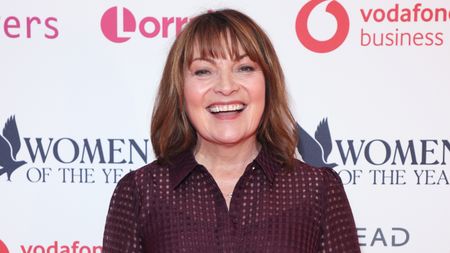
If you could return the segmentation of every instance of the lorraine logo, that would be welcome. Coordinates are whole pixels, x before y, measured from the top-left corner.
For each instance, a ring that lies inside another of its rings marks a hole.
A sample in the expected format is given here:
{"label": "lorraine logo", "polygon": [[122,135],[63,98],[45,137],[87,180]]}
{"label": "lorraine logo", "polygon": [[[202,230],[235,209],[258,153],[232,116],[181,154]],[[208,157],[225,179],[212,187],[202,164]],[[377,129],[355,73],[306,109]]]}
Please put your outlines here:
{"label": "lorraine logo", "polygon": [[16,156],[19,150],[21,145],[20,138],[15,118],[14,116],[11,116],[6,122],[1,135],[0,136],[0,176],[5,173],[7,176],[7,180],[11,182],[11,176],[14,171],[27,162],[23,161],[17,161]]}
{"label": "lorraine logo", "polygon": [[314,52],[319,53],[326,53],[334,50],[340,46],[343,43],[347,36],[349,31],[349,18],[347,13],[344,7],[340,3],[335,0],[329,2],[326,8],[326,12],[334,16],[337,22],[337,28],[335,33],[332,37],[327,40],[322,41],[314,38],[311,34],[308,27],[308,20],[310,15],[314,8],[326,0],[311,0],[302,7],[297,16],[296,21],[296,30],[297,36],[301,43],[308,49]]}
{"label": "lorraine logo", "polygon": [[297,146],[299,152],[305,162],[313,166],[318,167],[326,167],[333,168],[338,165],[335,163],[328,163],[328,157],[332,150],[332,140],[329,128],[327,119],[325,117],[319,124],[314,135],[314,138],[309,134],[297,123],[297,130],[299,134],[299,140]]}
{"label": "lorraine logo", "polygon": [[[132,37],[125,33],[130,33],[136,31],[136,21],[131,11],[127,8],[123,8],[111,7],[104,13],[101,19],[101,29],[105,37],[111,41],[118,43],[122,43],[127,41]],[[122,17],[122,21],[120,23],[118,17]],[[122,30],[122,34],[118,34],[121,32]]]}
{"label": "lorraine logo", "polygon": [[156,38],[169,38],[169,35],[178,34],[184,25],[189,21],[188,17],[170,16],[157,17],[153,16],[143,16],[145,17],[136,16],[128,9],[124,7],[119,7],[115,6],[110,8],[102,15],[100,24],[103,35],[109,40],[116,43],[122,43],[127,41],[135,35],[149,39]]}
{"label": "lorraine logo", "polygon": [[0,253],[9,253],[9,251],[7,247],[3,241],[1,239],[0,242]]}

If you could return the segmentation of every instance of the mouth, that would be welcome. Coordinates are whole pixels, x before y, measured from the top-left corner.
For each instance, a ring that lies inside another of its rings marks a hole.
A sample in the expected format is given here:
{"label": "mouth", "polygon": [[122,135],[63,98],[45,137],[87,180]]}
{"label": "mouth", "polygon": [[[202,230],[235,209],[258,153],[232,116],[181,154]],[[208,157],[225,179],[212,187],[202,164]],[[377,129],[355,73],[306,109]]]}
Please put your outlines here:
{"label": "mouth", "polygon": [[247,106],[246,104],[240,103],[234,103],[232,104],[213,104],[209,106],[206,108],[210,113],[214,114],[225,113],[242,112]]}

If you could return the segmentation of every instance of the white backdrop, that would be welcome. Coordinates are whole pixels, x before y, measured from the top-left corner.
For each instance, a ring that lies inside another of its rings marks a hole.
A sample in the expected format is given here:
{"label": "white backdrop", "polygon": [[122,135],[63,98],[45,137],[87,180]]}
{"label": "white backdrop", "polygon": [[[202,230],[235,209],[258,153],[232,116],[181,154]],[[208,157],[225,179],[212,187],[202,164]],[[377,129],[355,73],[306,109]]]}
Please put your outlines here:
{"label": "white backdrop", "polygon": [[[14,160],[26,162],[11,173],[10,182],[6,173],[0,176],[0,252],[81,252],[100,252],[104,222],[110,197],[116,181],[126,173],[155,159],[148,139],[152,105],[166,55],[176,33],[176,22],[206,10],[227,7],[241,10],[256,20],[269,34],[283,65],[291,98],[292,111],[300,125],[312,136],[322,118],[328,118],[333,146],[328,162],[338,164],[334,169],[340,173],[353,209],[363,253],[413,252],[450,253],[450,221],[450,185],[450,125],[448,100],[450,92],[450,2],[446,0],[424,1],[360,1],[340,0],[342,7],[338,12],[349,16],[348,35],[333,43],[337,48],[323,54],[308,49],[311,44],[302,44],[296,34],[296,17],[308,1],[176,1],[170,0],[157,2],[129,1],[12,1],[0,0],[0,130],[14,114],[19,136],[5,138],[11,147],[20,148]],[[318,40],[328,40],[335,32],[343,20],[324,11],[329,1],[312,0],[318,3],[306,22],[310,34]],[[4,145],[0,155],[0,163],[12,158]],[[164,25],[173,18],[174,22],[164,31]],[[111,40],[127,40],[119,43]]]}

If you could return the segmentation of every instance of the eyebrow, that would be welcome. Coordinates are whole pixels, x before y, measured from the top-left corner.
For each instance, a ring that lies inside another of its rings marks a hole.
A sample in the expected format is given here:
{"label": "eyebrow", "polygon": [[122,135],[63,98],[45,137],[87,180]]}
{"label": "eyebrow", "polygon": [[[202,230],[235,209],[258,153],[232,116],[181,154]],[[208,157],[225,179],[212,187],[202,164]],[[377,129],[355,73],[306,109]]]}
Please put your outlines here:
{"label": "eyebrow", "polygon": [[[197,60],[207,61],[213,64],[215,58],[209,57],[196,57],[198,58],[193,58],[191,62],[193,62]],[[248,55],[246,54],[241,54],[243,55],[239,55],[236,60],[238,61],[246,57],[248,57]]]}

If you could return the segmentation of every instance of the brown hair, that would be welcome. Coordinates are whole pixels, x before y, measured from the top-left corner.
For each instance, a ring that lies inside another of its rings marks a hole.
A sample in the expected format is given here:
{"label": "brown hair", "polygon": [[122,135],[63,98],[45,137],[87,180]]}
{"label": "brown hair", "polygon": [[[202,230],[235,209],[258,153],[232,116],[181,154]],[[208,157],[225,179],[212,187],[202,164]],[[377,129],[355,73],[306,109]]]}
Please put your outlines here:
{"label": "brown hair", "polygon": [[263,148],[269,151],[276,161],[287,167],[292,167],[297,139],[297,132],[295,126],[295,121],[288,107],[284,76],[276,53],[269,39],[262,29],[249,17],[235,10],[226,9],[217,11],[205,13],[194,18],[188,23],[177,37],[170,50],[164,69],[153,111],[151,127],[151,139],[154,151],[158,161],[164,164],[169,163],[173,157],[182,152],[193,148],[196,144],[196,133],[187,116],[185,109],[183,87],[183,74],[193,59],[194,49],[198,49],[202,57],[224,58],[228,55],[235,58],[239,57],[239,45],[251,59],[259,64],[264,74],[266,85],[265,107],[257,133],[257,139]]}

